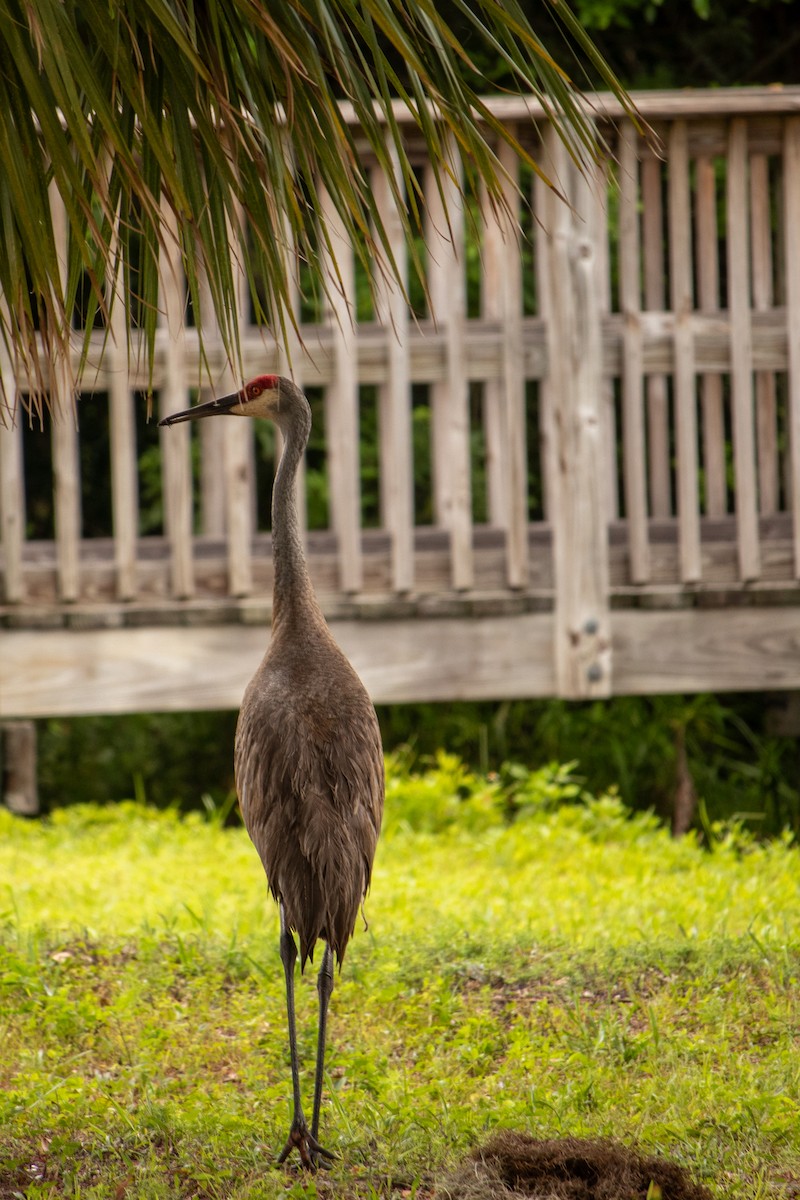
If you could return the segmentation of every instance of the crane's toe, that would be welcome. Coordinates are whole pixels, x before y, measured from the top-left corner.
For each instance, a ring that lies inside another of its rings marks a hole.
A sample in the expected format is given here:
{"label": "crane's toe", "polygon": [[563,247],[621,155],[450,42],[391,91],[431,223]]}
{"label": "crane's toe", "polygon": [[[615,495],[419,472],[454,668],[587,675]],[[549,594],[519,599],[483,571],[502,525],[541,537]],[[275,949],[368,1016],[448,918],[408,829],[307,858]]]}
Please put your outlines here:
{"label": "crane's toe", "polygon": [[278,1158],[278,1163],[284,1163],[295,1147],[298,1151],[303,1167],[311,1171],[329,1167],[337,1156],[332,1152],[322,1147],[309,1130],[304,1120],[293,1123],[286,1142]]}

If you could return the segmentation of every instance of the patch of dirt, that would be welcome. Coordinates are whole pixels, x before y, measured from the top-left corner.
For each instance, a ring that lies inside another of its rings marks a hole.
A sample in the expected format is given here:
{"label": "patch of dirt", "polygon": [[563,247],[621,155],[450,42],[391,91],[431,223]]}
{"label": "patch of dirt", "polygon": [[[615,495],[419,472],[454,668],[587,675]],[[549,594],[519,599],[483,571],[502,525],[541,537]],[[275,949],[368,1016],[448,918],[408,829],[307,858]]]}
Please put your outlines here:
{"label": "patch of dirt", "polygon": [[642,1155],[614,1141],[574,1138],[539,1140],[523,1133],[505,1130],[475,1150],[437,1189],[437,1196],[444,1200],[590,1200],[712,1200],[711,1193],[704,1187],[693,1182],[685,1170],[671,1161]]}

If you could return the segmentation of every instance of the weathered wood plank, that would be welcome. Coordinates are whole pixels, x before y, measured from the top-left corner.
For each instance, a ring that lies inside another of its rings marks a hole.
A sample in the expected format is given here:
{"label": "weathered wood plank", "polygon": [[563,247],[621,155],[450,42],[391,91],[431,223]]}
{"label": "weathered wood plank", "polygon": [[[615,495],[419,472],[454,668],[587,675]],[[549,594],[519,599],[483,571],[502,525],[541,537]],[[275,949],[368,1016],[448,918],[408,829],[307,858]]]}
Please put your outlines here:
{"label": "weathered wood plank", "polygon": [[732,370],[731,375],[733,440],[739,560],[742,580],[746,582],[758,577],[760,569],[758,534],[758,508],[756,478],[752,344],[750,309],[750,287],[747,126],[743,119],[737,117],[731,122],[729,144],[727,183],[728,237],[728,300],[730,313]]}
{"label": "weathered wood plank", "polygon": [[603,504],[607,494],[602,431],[602,364],[598,295],[595,276],[596,250],[591,234],[596,227],[590,207],[599,201],[589,182],[574,169],[558,136],[549,128],[544,141],[548,171],[570,198],[570,206],[552,191],[545,199],[545,226],[550,237],[547,278],[550,377],[548,391],[554,440],[549,449],[555,508],[552,513],[555,602],[555,672],[558,695],[576,697],[609,694],[612,686],[608,599],[607,515]]}
{"label": "weathered wood plank", "polygon": [[[410,591],[414,585],[413,529],[414,525],[414,483],[410,365],[408,282],[408,261],[401,217],[393,187],[384,171],[378,170],[373,183],[373,190],[391,255],[400,276],[398,281],[383,273],[375,283],[381,323],[385,330],[388,365],[387,380],[379,386],[379,444],[381,520],[392,536],[392,589],[401,594]],[[395,186],[401,187],[399,166],[396,149],[387,146],[387,155],[392,166]]]}
{"label": "weathered wood plank", "polygon": [[[549,351],[550,312],[548,307],[551,287],[550,282],[553,268],[551,258],[551,232],[547,223],[549,216],[549,188],[537,174],[533,184],[533,208],[535,248],[534,263],[538,316],[544,327],[545,343]],[[555,405],[552,395],[553,383],[548,361],[547,370],[539,385],[539,438],[543,496],[543,509],[545,520],[553,521],[556,511],[556,487],[557,461],[554,449],[556,433],[554,422]]]}
{"label": "weathered wood plank", "polygon": [[[770,196],[769,161],[765,154],[753,154],[750,158],[750,214],[752,273],[752,303],[755,312],[766,312],[772,307],[774,300],[773,275],[772,222]],[[757,370],[755,378],[759,511],[762,517],[778,511],[780,470],[777,419],[777,396],[775,373]]]}
{"label": "weathered wood plank", "polygon": [[119,284],[120,261],[108,271],[106,290],[111,306],[108,352],[111,369],[109,384],[109,427],[112,504],[117,597],[124,602],[134,599],[137,593],[137,542],[139,527],[137,443],[135,424],[134,402],[129,385],[129,365],[127,319]]}
{"label": "weathered wood plank", "polygon": [[[0,719],[62,715],[236,708],[264,648],[265,632],[261,623],[253,625],[76,631],[6,631],[0,667]],[[333,633],[354,664],[376,703],[522,698],[556,694],[551,652],[555,621],[551,613],[526,613],[502,617],[460,618],[436,617],[365,621],[331,621]],[[723,622],[715,609],[627,610],[611,612],[616,695],[800,688],[800,630],[796,608],[772,608],[766,621],[763,609],[731,609]],[[152,663],[157,660],[163,669],[154,674]]]}
{"label": "weathered wood plank", "polygon": [[[261,625],[75,631],[6,632],[0,672],[0,717],[158,711],[236,708],[264,648],[265,631]],[[331,621],[332,630],[378,704],[457,698],[469,699],[551,694],[554,684],[551,655],[552,617],[540,613],[519,616],[459,620],[417,617],[411,620]]]}
{"label": "weathered wood plank", "polygon": [[[186,422],[161,430],[164,525],[171,551],[171,590],[176,599],[186,599],[194,593],[194,574],[192,557],[193,503],[190,451],[191,425]],[[174,214],[166,208],[165,213],[166,241],[162,244],[159,259],[161,310],[160,324],[164,335],[163,348],[163,373],[159,389],[159,417],[164,417],[189,406],[188,377],[186,367],[184,282],[179,250],[179,235]]]}
{"label": "weathered wood plank", "polygon": [[455,177],[441,170],[438,185],[432,166],[425,170],[426,244],[428,256],[428,284],[431,315],[443,338],[445,378],[431,383],[432,420],[432,457],[437,522],[450,531],[453,587],[459,591],[473,585],[472,544],[472,508],[469,401],[465,357],[466,283],[464,269],[464,222],[463,199]]}
{"label": "weathered wood plank", "polygon": [[320,210],[329,232],[323,256],[331,283],[326,299],[327,318],[332,332],[334,355],[334,379],[325,392],[326,429],[325,436],[328,459],[328,474],[331,520],[339,540],[340,587],[346,592],[359,591],[363,581],[360,541],[359,400],[357,371],[355,294],[353,250],[342,219],[332,202],[329,192],[323,186],[320,190]]}
{"label": "weathered wood plank", "polygon": [[678,119],[670,129],[668,153],[669,187],[670,290],[675,323],[674,332],[675,361],[674,384],[677,463],[677,507],[680,530],[682,579],[687,583],[696,582],[701,576],[696,402],[694,346],[691,323],[693,304],[691,219],[689,193],[689,160],[686,122]]}
{"label": "weathered wood plank", "polygon": [[39,805],[37,779],[36,726],[32,720],[5,722],[0,727],[0,761],[2,765],[2,785],[0,789],[2,801],[11,812],[24,816],[33,816],[39,813]]}
{"label": "weathered wood plank", "polygon": [[[66,602],[76,601],[80,594],[79,542],[81,535],[81,490],[78,433],[71,367],[62,354],[54,353],[50,362],[50,402],[53,414],[51,429],[55,536],[57,548],[57,572],[60,598]],[[68,226],[65,206],[55,186],[51,183],[49,192],[54,238],[58,256],[62,288],[66,288]]]}
{"label": "weathered wood plank", "polygon": [[[217,427],[220,440],[212,445],[201,441],[201,448],[204,468],[201,474],[201,486],[208,484],[213,488],[213,498],[220,506],[227,547],[228,592],[232,596],[241,597],[249,595],[253,589],[253,576],[251,546],[255,523],[254,455],[252,423],[246,420],[202,421],[197,429],[202,438],[205,426]],[[221,363],[219,369],[212,372],[211,392],[219,397],[237,391],[243,381],[238,378],[233,362],[227,361],[208,286],[204,281],[201,287],[201,316],[210,345],[216,343],[217,357]],[[238,328],[244,327],[247,309],[247,283],[245,271],[237,255],[232,254],[231,269],[237,294],[236,317]],[[201,506],[210,525],[211,497],[206,497]],[[210,450],[215,461],[216,470],[204,461]],[[229,242],[232,246],[238,243],[229,230]]]}
{"label": "weathered wood plank", "polygon": [[755,691],[800,687],[800,625],[796,609],[769,608],[768,620],[764,609],[741,608],[728,610],[721,621],[719,612],[712,609],[652,612],[620,611],[612,613],[615,657],[615,687],[619,694],[659,694],[710,691]]}
{"label": "weathered wood plank", "polygon": [[631,582],[646,583],[650,576],[647,522],[646,451],[644,414],[640,276],[639,188],[638,173],[637,134],[631,122],[625,121],[621,127],[619,148],[620,205],[619,268],[620,309],[625,319],[622,382],[624,483],[626,514],[628,524]]}
{"label": "weathered wood plank", "polygon": [[497,321],[502,332],[502,366],[500,379],[485,381],[484,393],[490,523],[506,531],[506,561],[508,587],[522,587],[527,580],[527,478],[525,384],[523,365],[522,318],[521,234],[517,212],[519,202],[516,159],[508,146],[504,144],[497,149],[501,169],[506,174],[502,181],[502,205],[491,205],[485,192],[482,197],[483,314],[488,320]]}
{"label": "weathered wood plank", "polygon": [[[695,166],[696,178],[697,278],[699,310],[711,313],[718,312],[720,307],[719,236],[718,228],[716,174],[714,161],[705,156],[698,158]],[[703,372],[700,378],[700,392],[702,423],[705,511],[708,516],[722,516],[727,512],[726,445],[722,376],[718,373]]]}
{"label": "weathered wood plank", "polygon": [[[284,260],[288,284],[287,297],[286,328],[275,349],[277,373],[292,379],[300,388],[304,387],[306,377],[313,367],[308,348],[303,345],[299,329],[301,303],[300,268],[288,214],[283,215]],[[295,482],[295,496],[300,534],[303,544],[307,544],[308,526],[308,512],[306,474],[306,461],[304,456],[299,462]],[[280,431],[275,428],[276,466],[282,451],[282,439]],[[269,369],[262,362],[256,373]],[[323,330],[318,325],[316,333]],[[287,153],[292,153],[287,145]],[[313,374],[308,377],[313,380]]]}
{"label": "weathered wood plank", "polygon": [[786,280],[787,328],[789,361],[788,416],[790,473],[790,493],[787,506],[792,513],[796,576],[800,578],[800,224],[797,218],[800,208],[800,117],[794,116],[786,120],[784,138],[783,234]]}
{"label": "weathered wood plank", "polygon": [[[601,330],[608,323],[613,305],[612,290],[612,225],[609,220],[608,201],[611,183],[610,176],[614,156],[609,157],[605,155],[599,156],[594,166],[593,185],[596,189],[599,202],[591,207],[597,227],[592,231],[592,238],[596,248],[596,261],[595,272],[598,308],[601,316]],[[619,518],[619,479],[617,414],[616,409],[615,380],[604,367],[601,409],[602,413],[602,435],[604,443],[603,455],[606,466],[606,488],[605,509],[611,521]]]}
{"label": "weathered wood plank", "polygon": [[11,364],[7,354],[4,341],[0,338],[0,378],[2,385],[0,401],[4,411],[0,415],[0,542],[3,558],[2,594],[6,603],[19,603],[25,599],[25,582],[23,568],[23,549],[26,514],[22,441],[22,412],[15,412],[16,386]]}
{"label": "weathered wood plank", "polygon": [[[662,162],[652,154],[645,151],[641,167],[642,213],[642,231],[644,266],[644,299],[646,309],[660,312],[666,308],[666,281],[664,265],[664,251],[665,233],[662,188]],[[650,371],[646,378],[648,441],[648,483],[650,514],[657,519],[672,516],[668,384],[666,374]]]}

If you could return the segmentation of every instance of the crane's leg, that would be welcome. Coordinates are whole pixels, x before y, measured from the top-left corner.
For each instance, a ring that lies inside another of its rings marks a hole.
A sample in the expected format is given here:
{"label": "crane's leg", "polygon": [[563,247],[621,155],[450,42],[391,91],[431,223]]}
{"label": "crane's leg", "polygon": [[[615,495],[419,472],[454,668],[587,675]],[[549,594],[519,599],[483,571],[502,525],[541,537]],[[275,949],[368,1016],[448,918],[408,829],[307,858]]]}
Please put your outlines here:
{"label": "crane's leg", "polygon": [[297,1148],[303,1165],[310,1170],[315,1170],[327,1160],[336,1157],[320,1146],[315,1137],[309,1130],[303,1113],[300,1090],[299,1065],[296,1030],[294,987],[294,971],[297,955],[297,948],[292,934],[286,923],[283,905],[280,903],[280,954],[284,969],[285,978],[293,1093],[293,1119],[288,1138],[278,1158],[278,1163],[283,1163],[293,1148]]}
{"label": "crane's leg", "polygon": [[319,1020],[313,1109],[311,1130],[312,1136],[316,1139],[318,1132],[322,1093],[328,1007],[334,984],[333,967],[333,956],[327,941],[317,980],[319,1002]]}

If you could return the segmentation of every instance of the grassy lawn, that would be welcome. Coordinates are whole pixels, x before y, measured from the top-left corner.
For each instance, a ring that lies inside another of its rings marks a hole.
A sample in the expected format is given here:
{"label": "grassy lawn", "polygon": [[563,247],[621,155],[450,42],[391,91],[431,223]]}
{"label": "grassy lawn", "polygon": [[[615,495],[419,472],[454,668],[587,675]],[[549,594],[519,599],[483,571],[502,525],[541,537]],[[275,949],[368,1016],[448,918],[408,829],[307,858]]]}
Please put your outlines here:
{"label": "grassy lawn", "polygon": [[[29,824],[0,811],[0,1199],[62,1196],[114,1200],[170,1197],[429,1196],[466,1153],[497,1129],[524,1130],[538,1137],[605,1136],[681,1163],[718,1198],[800,1197],[800,863],[796,850],[781,842],[761,846],[720,831],[712,853],[690,838],[676,844],[650,817],[627,817],[614,797],[554,803],[568,788],[540,786],[507,822],[498,789],[446,762],[423,778],[392,777],[374,885],[333,995],[323,1142],[340,1156],[330,1172],[312,1179],[273,1164],[290,1124],[288,1055],[276,915],[256,856],[243,830],[130,805],[67,809]],[[317,999],[313,969],[298,988],[300,1040],[309,1110]]]}

